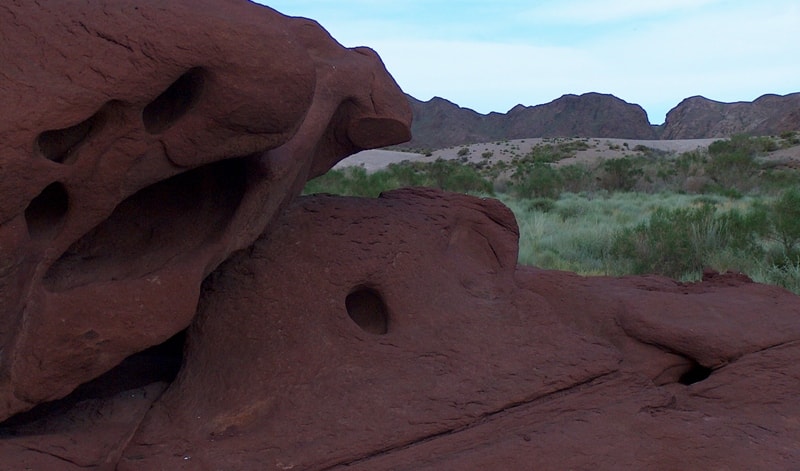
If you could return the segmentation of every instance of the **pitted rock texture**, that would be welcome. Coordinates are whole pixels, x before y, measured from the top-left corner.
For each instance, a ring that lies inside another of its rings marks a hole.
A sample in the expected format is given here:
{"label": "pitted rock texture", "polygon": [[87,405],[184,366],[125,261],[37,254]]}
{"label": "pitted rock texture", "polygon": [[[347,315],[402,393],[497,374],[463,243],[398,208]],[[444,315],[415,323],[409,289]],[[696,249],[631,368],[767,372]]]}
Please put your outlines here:
{"label": "pitted rock texture", "polygon": [[189,330],[185,363],[177,380],[153,407],[123,455],[121,470],[177,466],[188,459],[202,467],[395,470],[400,469],[788,469],[800,460],[800,412],[795,401],[800,379],[800,298],[776,287],[754,284],[742,276],[708,274],[705,281],[687,285],[663,277],[593,278],[516,266],[517,228],[510,211],[498,202],[429,190],[398,190],[373,200],[321,196],[299,200],[269,238],[261,238],[249,253],[235,256],[206,285],[197,320]]}
{"label": "pitted rock texture", "polygon": [[0,234],[0,420],[45,401],[63,397],[80,384],[95,378],[132,354],[162,342],[187,327],[195,313],[202,280],[233,252],[249,246],[310,178],[325,172],[340,159],[358,150],[407,141],[411,115],[406,99],[375,53],[366,48],[344,49],[312,20],[286,17],[268,8],[242,0],[111,1],[45,0],[36,2],[7,2],[0,6]]}
{"label": "pitted rock texture", "polygon": [[[497,201],[425,189],[407,189],[384,193],[378,200],[315,195],[296,200],[268,234],[221,265],[204,283],[197,316],[187,332],[182,366],[175,381],[153,375],[153,369],[124,365],[68,401],[16,417],[0,428],[1,470],[56,463],[63,469],[171,470],[176,469],[355,469],[360,470],[475,469],[790,469],[800,461],[800,413],[795,400],[800,380],[800,297],[776,287],[757,284],[740,275],[707,273],[703,281],[689,284],[654,276],[616,278],[589,277],[516,265],[518,231],[512,213]],[[150,351],[134,359],[145,366],[166,352]]]}

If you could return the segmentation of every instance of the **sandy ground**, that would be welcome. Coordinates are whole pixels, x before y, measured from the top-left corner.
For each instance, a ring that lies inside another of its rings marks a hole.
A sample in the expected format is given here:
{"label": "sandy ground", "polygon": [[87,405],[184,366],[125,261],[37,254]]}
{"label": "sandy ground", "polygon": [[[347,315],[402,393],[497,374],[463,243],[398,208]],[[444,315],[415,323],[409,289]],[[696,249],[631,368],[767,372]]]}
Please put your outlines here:
{"label": "sandy ground", "polygon": [[[578,151],[573,158],[562,160],[559,164],[567,164],[579,161],[590,161],[600,159],[616,158],[626,155],[634,155],[636,146],[643,146],[662,151],[677,154],[706,147],[717,139],[673,140],[640,140],[605,138],[531,138],[525,139],[491,142],[446,148],[434,151],[430,156],[414,153],[384,150],[369,150],[355,154],[340,162],[335,168],[343,168],[353,166],[362,166],[369,172],[380,170],[392,163],[397,163],[407,160],[411,161],[432,162],[439,158],[446,159],[460,159],[464,157],[473,162],[486,161],[491,164],[501,160],[509,161],[515,156],[523,156],[537,145],[567,143],[575,141],[585,141],[590,148]],[[469,150],[465,155],[459,157],[459,151],[465,147]],[[490,157],[483,157],[490,153]]]}

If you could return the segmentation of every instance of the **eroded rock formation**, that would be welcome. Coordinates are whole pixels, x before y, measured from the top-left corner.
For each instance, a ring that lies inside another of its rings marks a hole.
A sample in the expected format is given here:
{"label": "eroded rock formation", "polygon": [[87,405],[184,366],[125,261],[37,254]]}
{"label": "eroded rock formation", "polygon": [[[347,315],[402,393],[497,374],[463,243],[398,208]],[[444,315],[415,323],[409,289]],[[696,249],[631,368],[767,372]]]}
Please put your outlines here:
{"label": "eroded rock formation", "polygon": [[313,21],[285,17],[270,9],[239,0],[121,1],[75,1],[14,2],[0,7],[0,110],[0,301],[0,419],[64,395],[138,351],[160,343],[187,327],[194,315],[202,280],[233,252],[249,246],[309,178],[324,172],[339,160],[357,150],[401,142],[409,138],[410,112],[404,96],[371,49],[344,49]]}
{"label": "eroded rock formation", "polygon": [[[50,413],[11,422],[4,430],[16,434],[0,443],[0,452],[25,464],[54,455],[86,467],[108,461],[121,470],[180,469],[517,469],[755,469],[788,469],[800,459],[800,414],[795,403],[800,379],[800,298],[779,288],[756,284],[739,275],[707,274],[705,281],[688,285],[661,277],[593,278],[516,266],[517,228],[511,212],[496,201],[420,189],[389,192],[377,200],[320,196],[302,198],[249,250],[236,253],[205,282],[197,317],[188,330],[184,364],[175,382],[157,381],[103,397],[92,397]],[[141,423],[130,420],[146,412]]]}
{"label": "eroded rock formation", "polygon": [[325,469],[346,466],[356,469],[684,469],[689,467],[735,469],[786,469],[800,460],[800,414],[795,399],[800,377],[800,299],[779,288],[755,284],[740,276],[708,274],[702,283],[683,284],[661,277],[589,278],[516,266],[517,228],[511,212],[496,201],[426,190],[399,190],[375,200],[326,197],[300,199],[269,237],[260,239],[251,251],[234,256],[207,284],[196,321],[188,331],[189,343],[182,373],[147,416],[123,457],[124,470],[152,469],[163,462],[175,467],[188,458],[207,467]]}

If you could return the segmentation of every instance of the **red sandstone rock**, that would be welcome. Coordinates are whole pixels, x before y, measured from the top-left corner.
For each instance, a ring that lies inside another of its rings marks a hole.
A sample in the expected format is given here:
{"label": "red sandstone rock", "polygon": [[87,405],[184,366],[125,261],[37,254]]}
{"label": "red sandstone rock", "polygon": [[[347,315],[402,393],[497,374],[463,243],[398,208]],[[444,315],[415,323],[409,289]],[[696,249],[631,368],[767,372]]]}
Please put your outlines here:
{"label": "red sandstone rock", "polygon": [[[800,460],[800,413],[795,400],[800,381],[800,298],[779,288],[757,284],[736,275],[706,275],[707,281],[685,284],[661,277],[592,278],[516,266],[517,227],[509,210],[496,201],[429,190],[398,190],[373,199],[320,196],[298,199],[271,232],[247,251],[238,252],[204,283],[198,315],[187,333],[186,355],[180,374],[161,397],[162,381],[104,398],[87,399],[60,413],[23,419],[0,428],[8,437],[0,441],[0,454],[13,463],[41,465],[57,456],[64,470],[101,464],[127,471],[161,469],[490,469],[789,469]],[[149,402],[141,395],[152,390]]]}
{"label": "red sandstone rock", "polygon": [[357,469],[709,469],[785,469],[800,459],[800,412],[795,401],[800,379],[800,299],[783,290],[724,276],[688,286],[662,277],[592,278],[515,266],[517,231],[511,213],[497,202],[428,190],[401,190],[373,200],[316,196],[299,201],[269,238],[259,239],[252,251],[234,256],[206,286],[199,314],[189,333],[187,356],[180,376],[148,415],[124,455],[120,470],[175,469],[188,461],[199,469],[229,466],[240,469],[328,469],[348,466]]}
{"label": "red sandstone rock", "polygon": [[0,420],[40,402],[64,396],[79,384],[98,376],[131,354],[161,342],[187,326],[194,315],[201,281],[234,251],[248,246],[310,177],[323,173],[340,159],[361,149],[401,142],[409,138],[410,110],[404,96],[372,50],[343,48],[312,20],[289,18],[247,1],[73,1],[14,2],[0,8],[2,74],[0,80],[0,257]]}

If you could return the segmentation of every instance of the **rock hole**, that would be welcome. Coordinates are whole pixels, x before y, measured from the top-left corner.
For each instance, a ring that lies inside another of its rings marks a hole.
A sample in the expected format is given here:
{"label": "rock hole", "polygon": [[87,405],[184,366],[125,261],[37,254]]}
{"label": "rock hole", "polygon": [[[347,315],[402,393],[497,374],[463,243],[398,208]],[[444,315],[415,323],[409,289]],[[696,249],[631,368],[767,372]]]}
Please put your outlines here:
{"label": "rock hole", "polygon": [[693,384],[700,382],[708,378],[711,374],[713,370],[710,368],[703,366],[696,362],[692,362],[690,368],[680,376],[679,383],[687,386]]}
{"label": "rock hole", "polygon": [[[41,404],[28,411],[15,415],[0,424],[0,437],[34,435],[67,431],[93,419],[92,415],[97,415],[107,401],[112,401],[125,391],[136,391],[154,383],[171,383],[177,376],[183,361],[183,350],[186,336],[184,330],[160,344],[149,348],[126,358],[117,366],[100,376],[80,386],[67,396],[61,399]],[[125,408],[124,404],[117,406]]]}
{"label": "rock hole", "polygon": [[43,131],[36,139],[36,150],[46,158],[54,162],[67,164],[73,162],[75,151],[79,146],[91,133],[98,123],[98,113],[88,119],[73,126],[62,129]]}
{"label": "rock hole", "polygon": [[143,109],[142,118],[146,131],[152,134],[158,134],[166,130],[176,122],[196,104],[202,91],[205,80],[205,74],[202,68],[193,68],[182,75],[157,97]]}
{"label": "rock hole", "polygon": [[51,266],[43,280],[44,286],[51,291],[58,292],[95,282],[141,278],[160,269],[180,257],[189,257],[215,242],[225,233],[245,194],[247,182],[247,163],[245,159],[236,158],[218,162],[188,171],[144,188],[121,202],[109,217],[78,240]]}
{"label": "rock hole", "polygon": [[382,335],[388,333],[388,314],[386,306],[382,298],[378,292],[370,288],[360,287],[351,292],[346,298],[345,303],[347,311],[351,319],[363,330],[372,334]]}
{"label": "rock hole", "polygon": [[25,211],[25,218],[27,225],[29,236],[33,239],[52,237],[57,234],[64,222],[69,206],[69,198],[66,190],[63,184],[59,182],[54,182],[49,185],[38,195],[31,201]]}

